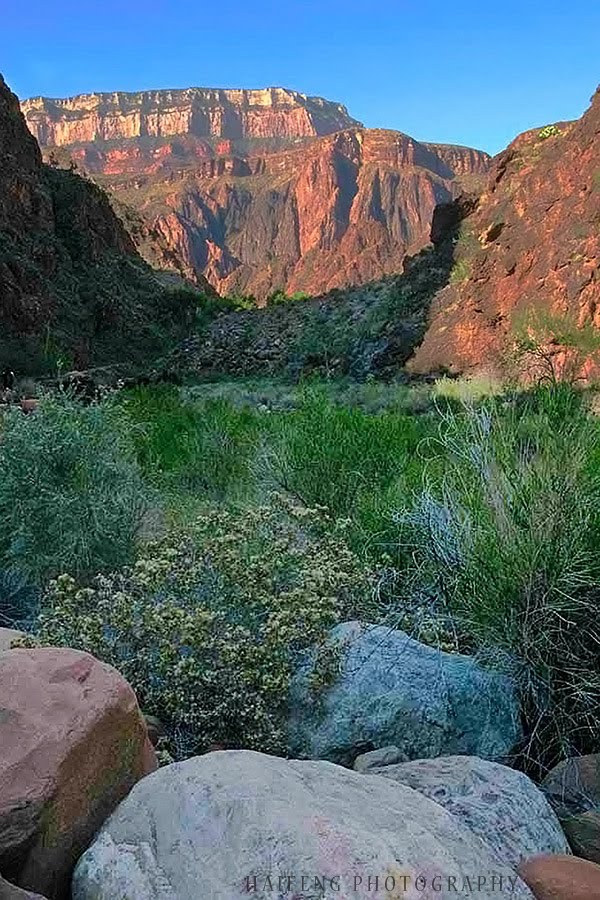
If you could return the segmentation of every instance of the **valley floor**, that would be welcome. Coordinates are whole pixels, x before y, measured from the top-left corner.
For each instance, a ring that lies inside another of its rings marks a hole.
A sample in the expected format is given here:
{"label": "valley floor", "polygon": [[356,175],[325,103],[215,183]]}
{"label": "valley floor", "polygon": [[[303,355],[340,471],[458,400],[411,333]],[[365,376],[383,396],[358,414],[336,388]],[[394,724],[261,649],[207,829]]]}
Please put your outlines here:
{"label": "valley floor", "polygon": [[517,393],[488,380],[441,381],[418,385],[343,380],[294,383],[273,379],[243,379],[145,387],[115,393],[88,407],[66,397],[43,397],[34,416],[9,409],[2,418],[0,505],[1,624],[27,629],[38,641],[85,649],[119,669],[137,690],[143,709],[164,721],[164,759],[189,756],[215,744],[287,754],[286,700],[292,674],[310,649],[325,647],[321,679],[325,688],[331,676],[326,637],[335,624],[354,619],[404,630],[426,644],[472,655],[510,676],[518,686],[527,736],[515,762],[539,775],[564,755],[597,747],[600,689],[595,622],[600,589],[600,423],[593,412],[595,394],[560,384]]}

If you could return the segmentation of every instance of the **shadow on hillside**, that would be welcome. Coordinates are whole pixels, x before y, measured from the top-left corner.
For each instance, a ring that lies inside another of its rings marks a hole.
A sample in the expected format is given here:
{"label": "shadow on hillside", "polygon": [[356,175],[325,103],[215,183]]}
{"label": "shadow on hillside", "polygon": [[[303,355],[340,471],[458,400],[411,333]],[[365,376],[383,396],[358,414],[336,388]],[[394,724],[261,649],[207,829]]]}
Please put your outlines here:
{"label": "shadow on hillside", "polygon": [[406,373],[404,366],[422,341],[427,327],[430,308],[438,293],[449,283],[455,260],[455,246],[462,220],[474,206],[474,199],[462,198],[456,201],[439,205],[435,210],[431,232],[432,244],[405,262],[403,273],[349,289],[335,289],[324,295],[306,300],[291,300],[271,306],[223,315],[209,325],[208,330],[189,339],[177,357],[187,373],[204,378],[226,375],[283,375],[295,380],[310,374],[328,378],[346,376],[361,379],[371,376],[388,379],[424,380]]}

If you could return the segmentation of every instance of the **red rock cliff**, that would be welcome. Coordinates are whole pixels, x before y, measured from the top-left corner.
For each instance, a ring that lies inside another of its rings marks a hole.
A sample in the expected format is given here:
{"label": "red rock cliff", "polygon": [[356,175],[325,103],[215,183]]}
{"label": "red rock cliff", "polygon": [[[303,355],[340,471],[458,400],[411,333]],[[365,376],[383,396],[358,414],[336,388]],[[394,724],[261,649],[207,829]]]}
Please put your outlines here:
{"label": "red rock cliff", "polygon": [[[411,365],[416,372],[442,367],[455,371],[498,365],[511,342],[516,322],[538,308],[573,320],[578,324],[600,327],[600,92],[596,93],[589,111],[579,121],[531,131],[520,136],[494,160],[485,191],[471,212],[463,219],[455,254],[455,265],[450,284],[439,293],[433,305],[427,334]],[[452,214],[452,209],[440,210],[441,218]],[[443,226],[434,237],[443,241]]]}
{"label": "red rock cliff", "polygon": [[422,144],[399,132],[362,129],[340,105],[277,88],[260,91],[189,90],[136,94],[92,95],[57,101],[36,99],[22,104],[28,123],[47,153],[66,161],[70,156],[122,202],[136,209],[176,253],[187,271],[202,274],[221,293],[251,293],[262,299],[275,289],[316,294],[332,288],[361,283],[402,269],[403,258],[428,242],[432,213],[437,203],[450,199],[459,191],[455,176],[487,171],[488,156],[468,148]]}
{"label": "red rock cliff", "polygon": [[191,88],[183,90],[168,90],[133,93],[118,92],[81,95],[66,99],[35,98],[24,102],[22,107],[32,132],[42,145],[63,146],[78,142],[144,137],[160,137],[189,134],[199,137],[220,137],[238,139],[246,137],[301,137],[322,135],[360,124],[351,118],[342,105],[280,88],[270,88],[262,90],[236,90]]}

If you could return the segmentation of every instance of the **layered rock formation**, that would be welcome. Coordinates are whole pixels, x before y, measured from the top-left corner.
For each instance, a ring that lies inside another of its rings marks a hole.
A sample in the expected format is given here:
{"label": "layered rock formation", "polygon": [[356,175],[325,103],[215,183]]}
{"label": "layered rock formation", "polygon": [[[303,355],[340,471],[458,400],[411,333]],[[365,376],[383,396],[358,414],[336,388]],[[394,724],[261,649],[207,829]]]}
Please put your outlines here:
{"label": "layered rock formation", "polygon": [[[38,146],[28,130],[16,99],[0,76],[0,364],[8,364],[23,373],[55,366],[57,359],[79,365],[124,358],[157,350],[161,329],[166,334],[184,324],[189,312],[138,254],[131,237],[113,211],[105,194],[96,186],[73,173],[44,166]],[[157,263],[166,252],[148,235]],[[174,265],[165,258],[164,265]]]}
{"label": "layered rock formation", "polygon": [[[185,347],[191,369],[257,372],[317,370],[333,374],[393,374],[405,366],[410,374],[505,369],[519,332],[539,348],[539,360],[523,354],[520,365],[529,378],[545,374],[537,363],[549,364],[560,378],[566,368],[577,376],[597,376],[600,319],[600,91],[580,121],[539,128],[519,136],[495,161],[480,190],[467,191],[454,201],[440,204],[433,213],[431,235],[433,246],[406,260],[401,274],[343,291],[335,291],[307,303],[233,315],[218,321],[203,340]],[[444,165],[453,165],[461,180],[461,156],[439,152],[438,157]],[[363,228],[370,215],[368,208],[359,226]],[[578,348],[571,354],[569,341]]]}
{"label": "layered rock formation", "polygon": [[261,301],[275,289],[314,294],[400,271],[404,257],[427,244],[433,208],[458,193],[458,178],[486,173],[488,156],[466,148],[422,144],[399,132],[363,129],[341,105],[279,89],[260,91],[187,90],[130,94],[91,95],[62,100],[33,99],[22,104],[29,126],[49,156],[62,163],[72,159],[121,201],[137,210],[163,237],[189,272],[203,273],[219,292],[253,294]]}
{"label": "layered rock formation", "polygon": [[433,238],[441,245],[448,239],[448,227],[460,230],[454,249],[454,265],[448,286],[438,294],[433,305],[427,334],[410,367],[419,373],[442,367],[459,372],[502,364],[503,356],[521,322],[544,315],[581,326],[600,326],[600,92],[596,93],[589,111],[578,122],[564,123],[524,133],[495,159],[484,193],[477,199],[440,210],[436,216]]}
{"label": "layered rock formation", "polygon": [[22,106],[31,128],[40,143],[61,146],[73,143],[143,137],[160,137],[187,134],[203,137],[241,138],[246,137],[307,137],[331,133],[346,127],[361,124],[350,117],[344,105],[280,88],[253,90],[189,88],[180,90],[167,90],[132,93],[119,92],[82,95],[65,99],[34,98],[25,102]]}

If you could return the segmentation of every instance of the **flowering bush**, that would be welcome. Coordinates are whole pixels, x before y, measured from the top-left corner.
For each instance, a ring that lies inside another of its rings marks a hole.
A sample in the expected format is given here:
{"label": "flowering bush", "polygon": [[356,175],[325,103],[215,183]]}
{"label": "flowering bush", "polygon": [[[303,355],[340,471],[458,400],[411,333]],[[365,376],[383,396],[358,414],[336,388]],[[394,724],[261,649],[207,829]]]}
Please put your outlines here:
{"label": "flowering bush", "polygon": [[212,743],[285,753],[284,714],[290,676],[303,650],[322,641],[329,627],[343,619],[364,613],[371,597],[371,577],[321,509],[308,509],[276,496],[270,504],[243,510],[211,507],[184,532],[150,546],[134,566],[107,576],[98,576],[90,587],[80,587],[72,577],[63,574],[52,582],[38,628],[41,642],[78,647],[117,667],[135,688],[145,711],[160,716],[168,731],[170,752],[176,759],[198,752]]}

